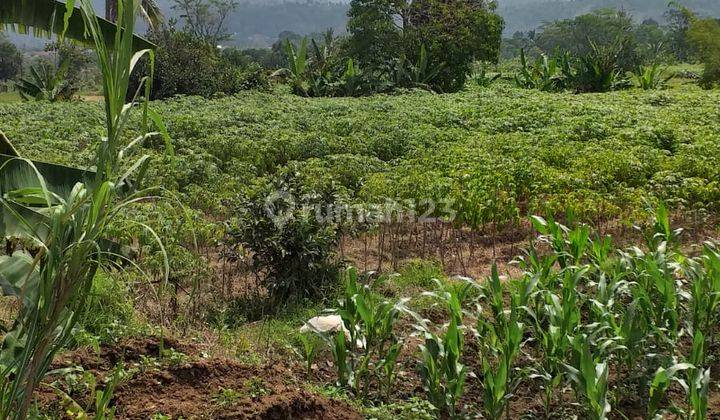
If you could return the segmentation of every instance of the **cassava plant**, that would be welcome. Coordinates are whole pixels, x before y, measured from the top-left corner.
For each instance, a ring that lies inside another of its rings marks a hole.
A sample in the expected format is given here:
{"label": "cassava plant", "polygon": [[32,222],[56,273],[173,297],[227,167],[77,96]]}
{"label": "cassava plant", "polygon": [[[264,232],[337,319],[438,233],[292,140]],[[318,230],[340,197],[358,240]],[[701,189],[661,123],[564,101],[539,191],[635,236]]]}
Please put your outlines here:
{"label": "cassava plant", "polygon": [[[18,298],[21,306],[13,327],[5,336],[0,357],[0,418],[25,419],[33,399],[33,392],[45,375],[56,353],[66,345],[83,312],[95,275],[109,260],[119,257],[106,249],[106,229],[124,208],[147,196],[148,190],[133,190],[132,186],[138,185],[149,161],[149,156],[129,159],[144,140],[159,133],[148,133],[128,142],[124,135],[132,113],[141,96],[148,97],[150,87],[146,78],[128,105],[125,100],[130,74],[138,60],[145,56],[154,57],[151,50],[134,51],[134,22],[140,3],[136,0],[119,1],[118,28],[113,39],[106,39],[94,12],[91,1],[81,0],[79,10],[73,9],[74,1],[67,2],[65,21],[74,13],[81,13],[85,26],[85,30],[94,43],[102,76],[105,116],[105,134],[97,147],[93,163],[97,170],[91,178],[75,184],[71,191],[64,193],[49,190],[43,177],[30,161],[18,158],[30,169],[16,186],[5,184],[0,204],[14,226],[3,226],[21,234],[28,248],[0,258],[0,284],[4,293]],[[144,102],[142,109],[144,123],[149,116],[161,127],[158,116]],[[27,205],[43,217],[30,216]],[[0,169],[0,173],[9,169],[7,162]]]}

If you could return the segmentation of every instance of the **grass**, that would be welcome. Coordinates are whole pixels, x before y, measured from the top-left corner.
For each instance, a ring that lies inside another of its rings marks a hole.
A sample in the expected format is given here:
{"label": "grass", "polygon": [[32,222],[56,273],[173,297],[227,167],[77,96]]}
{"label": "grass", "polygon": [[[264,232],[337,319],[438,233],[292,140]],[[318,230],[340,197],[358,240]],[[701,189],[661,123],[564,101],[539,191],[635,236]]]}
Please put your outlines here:
{"label": "grass", "polygon": [[0,103],[7,103],[20,102],[21,100],[20,96],[15,92],[0,92]]}

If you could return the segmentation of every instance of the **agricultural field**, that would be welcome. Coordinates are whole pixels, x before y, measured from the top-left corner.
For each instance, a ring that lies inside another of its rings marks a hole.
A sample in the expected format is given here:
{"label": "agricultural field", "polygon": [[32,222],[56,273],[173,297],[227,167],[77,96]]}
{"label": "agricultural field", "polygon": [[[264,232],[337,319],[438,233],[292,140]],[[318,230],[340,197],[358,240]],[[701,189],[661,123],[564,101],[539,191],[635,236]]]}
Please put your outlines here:
{"label": "agricultural field", "polygon": [[[37,390],[37,411],[51,417],[75,410],[94,412],[102,378],[116,388],[109,398],[119,418],[417,418],[454,417],[649,418],[671,414],[696,419],[720,416],[718,324],[720,305],[720,252],[711,240],[717,237],[720,206],[720,93],[678,79],[669,90],[632,90],[595,94],[548,93],[517,88],[507,79],[483,89],[472,85],[453,95],[416,90],[359,98],[302,98],[283,88],[215,98],[181,97],[152,103],[172,140],[173,154],[158,136],[144,138],[141,148],[153,157],[145,183],[160,186],[149,201],[126,211],[109,228],[115,241],[134,251],[134,264],[117,264],[95,276],[86,314],[73,334],[73,348],[52,362],[57,371]],[[0,104],[1,127],[23,157],[84,168],[89,166],[105,128],[102,104],[89,102]],[[326,310],[341,317],[344,327],[321,331],[321,324],[300,327]],[[141,135],[140,112],[131,119],[128,139]],[[12,306],[0,312],[10,322]]]}

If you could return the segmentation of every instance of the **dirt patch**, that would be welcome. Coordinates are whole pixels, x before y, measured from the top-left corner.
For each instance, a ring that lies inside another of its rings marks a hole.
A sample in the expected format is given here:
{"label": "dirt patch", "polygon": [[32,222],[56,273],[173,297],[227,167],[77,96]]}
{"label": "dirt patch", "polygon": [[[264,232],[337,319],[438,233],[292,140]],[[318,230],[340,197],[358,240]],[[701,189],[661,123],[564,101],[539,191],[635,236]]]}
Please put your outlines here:
{"label": "dirt patch", "polygon": [[231,360],[216,359],[199,361],[160,371],[149,372],[131,380],[116,391],[119,418],[145,419],[159,413],[175,418],[182,417],[186,418],[263,419],[288,419],[292,418],[321,419],[362,418],[347,405],[311,393],[303,388],[293,375],[291,370],[279,364],[262,368],[244,365]]}
{"label": "dirt patch", "polygon": [[[90,349],[83,349],[63,355],[53,364],[54,368],[80,366],[102,379],[119,363],[125,363],[126,367],[134,372],[130,379],[120,385],[114,395],[113,403],[117,408],[116,417],[120,419],[147,419],[159,414],[173,418],[256,419],[362,419],[360,415],[349,405],[313,393],[305,389],[292,368],[282,363],[265,366],[249,366],[230,359],[201,359],[195,347],[170,339],[165,339],[165,347],[190,356],[187,361],[171,364],[162,361],[149,367],[141,362],[160,356],[160,341],[156,338],[130,338],[112,346],[102,346],[99,354]],[[42,387],[37,398],[46,407],[57,407],[58,402],[53,392]]]}

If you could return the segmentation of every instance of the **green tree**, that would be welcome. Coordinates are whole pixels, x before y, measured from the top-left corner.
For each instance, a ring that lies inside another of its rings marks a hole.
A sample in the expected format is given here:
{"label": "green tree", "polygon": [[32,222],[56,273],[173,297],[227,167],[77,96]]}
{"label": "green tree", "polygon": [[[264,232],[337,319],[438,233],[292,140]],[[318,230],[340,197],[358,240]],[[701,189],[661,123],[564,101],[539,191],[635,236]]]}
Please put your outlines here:
{"label": "green tree", "polygon": [[239,3],[237,0],[173,0],[173,4],[172,8],[180,13],[180,18],[185,22],[184,30],[201,39],[215,46],[222,41],[229,40],[232,36],[226,29],[227,20],[230,15],[237,7]]}
{"label": "green tree", "polygon": [[448,2],[441,0],[417,0],[410,3],[405,26],[406,43],[410,56],[417,62],[418,52],[425,46],[430,62],[430,67],[441,66],[441,70],[433,79],[430,84],[439,90],[448,92],[461,89],[471,71],[471,65],[475,60],[496,62],[500,52],[501,36],[504,26],[504,21],[495,11],[495,3],[489,3],[483,0],[456,0]]}
{"label": "green tree", "polygon": [[20,72],[22,68],[22,63],[23,59],[22,55],[15,45],[1,34],[0,35],[0,80],[6,80],[15,78]]}
{"label": "green tree", "polygon": [[388,70],[391,62],[400,56],[402,51],[403,35],[401,28],[404,22],[403,16],[408,4],[403,0],[352,0],[348,14],[347,30],[350,35],[345,47],[348,54],[360,64],[363,68]]}
{"label": "green tree", "polygon": [[585,56],[593,52],[595,47],[608,48],[616,44],[624,46],[618,53],[618,61],[624,70],[630,70],[636,66],[638,60],[637,53],[637,42],[634,31],[635,25],[630,15],[624,11],[611,9],[602,9],[573,18],[548,23],[542,26],[536,38],[537,45],[547,54],[552,54],[556,52],[567,52],[577,56]]}
{"label": "green tree", "polygon": [[700,82],[701,86],[708,89],[720,84],[720,20],[711,18],[709,19],[693,19],[687,34],[689,42],[696,50],[699,57],[704,65],[704,70]]}
{"label": "green tree", "polygon": [[670,5],[669,9],[665,12],[664,17],[667,22],[668,34],[668,41],[670,50],[679,61],[688,61],[694,56],[695,52],[693,46],[688,40],[687,33],[690,28],[691,23],[694,18],[694,13],[690,10],[677,2],[673,1]]}

